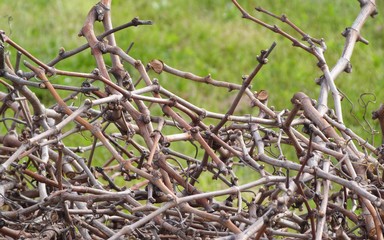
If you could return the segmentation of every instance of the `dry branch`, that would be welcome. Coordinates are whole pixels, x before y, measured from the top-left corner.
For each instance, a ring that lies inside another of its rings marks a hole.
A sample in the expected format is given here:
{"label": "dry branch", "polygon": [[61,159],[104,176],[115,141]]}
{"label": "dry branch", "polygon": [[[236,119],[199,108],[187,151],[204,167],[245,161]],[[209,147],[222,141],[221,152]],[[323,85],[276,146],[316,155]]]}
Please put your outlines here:
{"label": "dry branch", "polygon": [[[383,183],[383,146],[376,148],[344,125],[339,93],[334,81],[341,72],[350,68],[350,59],[357,41],[367,42],[359,33],[368,16],[376,13],[375,0],[360,0],[361,10],[352,26],[343,34],[346,38],[344,49],[337,64],[330,69],[324,56],[326,49],[324,40],[311,37],[285,16],[279,16],[260,7],[255,10],[281,21],[301,36],[302,40],[297,39],[282,28],[263,22],[250,14],[235,0],[231,0],[245,18],[282,36],[317,59],[324,77],[320,78],[321,89],[317,104],[304,93],[294,93],[288,110],[279,111],[268,107],[268,92],[252,93],[250,83],[273,55],[274,43],[266,50],[262,50],[253,71],[238,84],[215,80],[210,75],[203,77],[168,66],[162,60],[153,60],[147,65],[129,55],[118,46],[114,33],[132,26],[147,25],[152,23],[135,18],[123,26],[112,28],[111,0],[102,0],[91,9],[79,34],[87,39],[87,44],[69,51],[62,49],[52,61],[44,63],[1,31],[0,60],[0,83],[8,90],[0,92],[1,131],[0,136],[0,234],[9,238],[74,239],[123,239],[127,237],[141,239],[212,239],[269,239],[275,237],[286,239],[383,239],[384,196]],[[226,113],[215,113],[193,104],[164,88],[153,76],[162,77],[158,74],[168,74],[200,83],[208,83],[210,88],[221,87],[237,92],[235,99],[228,107]],[[60,70],[54,66],[67,58],[73,58],[89,47],[97,67],[90,73]],[[240,100],[246,96],[251,100],[251,106],[259,110],[258,116],[238,116],[235,111]],[[52,84],[49,78],[54,75],[85,79],[80,86]],[[39,88],[54,97],[56,104],[48,108],[33,92]],[[122,60],[133,66],[143,82],[136,87]],[[73,147],[70,143],[80,134],[91,139],[91,145]],[[253,182],[239,174],[238,168],[246,168],[259,178]],[[12,67],[5,45],[18,51],[16,65]],[[372,116],[379,121],[384,133],[384,113],[382,105]],[[201,191],[198,182],[208,180],[212,182],[212,191]],[[72,105],[68,102],[79,94],[87,98],[80,105]],[[97,37],[93,27],[98,21],[102,22],[105,32]],[[335,116],[328,114],[328,94],[332,94]],[[19,71],[22,57],[29,72]],[[92,86],[96,80],[104,84],[104,89]],[[278,156],[268,151],[270,146],[279,150]],[[204,153],[197,154],[189,149],[191,145]],[[107,52],[112,63],[110,69],[106,64]],[[62,96],[57,90],[70,91],[68,96]]]}

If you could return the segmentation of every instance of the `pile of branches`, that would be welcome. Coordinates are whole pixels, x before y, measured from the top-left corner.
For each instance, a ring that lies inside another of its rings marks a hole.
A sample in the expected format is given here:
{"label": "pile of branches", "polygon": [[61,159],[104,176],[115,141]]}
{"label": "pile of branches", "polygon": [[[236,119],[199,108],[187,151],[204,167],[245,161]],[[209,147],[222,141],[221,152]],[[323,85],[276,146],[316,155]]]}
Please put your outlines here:
{"label": "pile of branches", "polygon": [[[294,45],[316,58],[323,74],[318,80],[321,90],[316,99],[301,92],[294,94],[286,110],[277,110],[268,106],[268,95],[266,91],[252,92],[250,83],[273,55],[274,43],[257,57],[257,66],[238,84],[216,80],[209,76],[199,76],[170,67],[160,60],[154,60],[146,65],[130,56],[116,44],[114,33],[132,26],[148,25],[152,22],[136,19],[113,29],[111,22],[111,0],[102,0],[90,10],[79,34],[87,40],[86,44],[70,51],[60,49],[58,56],[48,63],[42,62],[1,31],[0,62],[1,103],[0,168],[0,232],[5,238],[42,239],[136,239],[276,239],[383,239],[384,194],[383,183],[383,147],[372,145],[344,125],[340,96],[334,80],[344,71],[351,72],[350,59],[357,41],[367,42],[359,33],[365,21],[376,13],[375,0],[359,0],[361,10],[352,25],[343,33],[345,40],[344,50],[335,66],[329,67],[324,56],[326,45],[323,40],[310,37],[285,16],[278,16],[261,8],[257,10],[279,20],[288,28],[295,31],[299,39],[275,25],[270,25],[249,14],[236,0],[231,0],[244,18],[284,37]],[[226,88],[237,94],[225,113],[210,112],[208,104],[202,108],[191,103],[163,87],[156,78],[166,74],[206,84],[211,88]],[[98,65],[90,73],[62,70],[54,66],[62,61],[88,49]],[[257,115],[238,116],[234,114],[241,98],[248,98]],[[36,95],[37,89],[52,97],[56,103],[48,108]],[[91,139],[90,146],[72,146],[79,133]],[[78,84],[68,85],[53,84],[62,77],[77,79]],[[123,65],[124,61],[133,67],[140,77],[134,80]],[[95,36],[94,23],[101,21],[105,30],[103,34]],[[373,115],[384,126],[383,107]],[[199,187],[202,181],[210,181],[211,190],[203,191]],[[16,60],[12,60],[7,51],[12,48],[17,50]],[[240,174],[246,168],[248,173],[257,176],[257,181]],[[75,97],[84,99],[80,105],[76,105]],[[110,57],[111,67],[107,67],[105,59]],[[278,154],[271,153],[270,148],[278,149]],[[201,149],[197,155],[191,146]],[[22,71],[21,64],[30,69]]]}

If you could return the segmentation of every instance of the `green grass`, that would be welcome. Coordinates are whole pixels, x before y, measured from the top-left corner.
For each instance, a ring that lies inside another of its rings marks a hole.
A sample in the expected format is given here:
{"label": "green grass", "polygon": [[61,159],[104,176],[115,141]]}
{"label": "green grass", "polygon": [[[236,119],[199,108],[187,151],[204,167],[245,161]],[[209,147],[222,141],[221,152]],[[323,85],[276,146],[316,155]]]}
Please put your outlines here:
{"label": "green grass", "polygon": [[[248,74],[256,64],[255,57],[261,49],[266,49],[274,40],[279,44],[270,58],[270,64],[265,67],[253,83],[254,90],[265,89],[271,92],[271,104],[280,109],[290,107],[287,102],[294,92],[301,90],[316,98],[319,89],[313,81],[322,73],[317,69],[315,59],[300,49],[294,48],[287,40],[240,17],[238,10],[228,1],[163,1],[113,1],[112,9],[115,26],[122,24],[137,16],[143,19],[153,20],[154,25],[129,29],[116,34],[118,43],[124,49],[132,42],[136,43],[130,54],[145,63],[154,58],[160,58],[169,65],[201,75],[211,74],[216,79],[240,83],[242,74]],[[10,32],[7,21],[8,16],[12,16],[11,27],[13,39],[44,61],[51,59],[56,55],[60,47],[71,49],[85,42],[83,38],[76,37],[90,8],[94,1],[10,1],[0,4],[1,24],[6,32]],[[293,1],[290,7],[284,9],[284,3],[278,4],[267,1],[246,1],[247,10],[269,23],[276,24],[288,30],[282,23],[252,10],[254,6],[261,6],[277,14],[285,13],[294,22],[312,36],[325,39],[328,46],[326,56],[330,67],[336,62],[342,50],[344,39],[340,34],[354,19],[359,9],[358,2],[354,3],[327,1]],[[362,35],[372,42],[368,47],[358,43],[352,61],[354,73],[344,74],[337,80],[338,87],[353,99],[357,99],[361,88],[373,93],[381,100],[380,81],[383,75],[383,64],[380,60],[384,52],[384,40],[380,36],[384,22],[380,15],[376,20],[369,19]],[[197,103],[202,103],[201,85],[191,84],[182,79],[177,79],[165,75],[159,77],[162,84],[176,93]],[[66,69],[77,69],[81,71],[91,71],[94,67],[94,60],[88,57],[87,53],[75,58],[71,58],[57,66]],[[228,107],[212,103],[209,109],[222,111]],[[229,96],[218,91],[216,98],[224,99]],[[202,93],[212,93],[211,89],[205,88]]]}
{"label": "green grass", "polygon": [[[152,1],[114,0],[112,4],[113,22],[115,26],[125,23],[137,16],[154,21],[153,26],[142,26],[125,30],[116,34],[118,45],[125,50],[134,41],[134,46],[130,53],[133,57],[146,63],[155,58],[163,60],[168,65],[203,76],[211,74],[214,79],[241,84],[241,75],[250,73],[257,63],[255,59],[262,49],[268,48],[274,40],[278,46],[271,55],[269,61],[252,83],[254,92],[264,89],[270,92],[270,104],[279,110],[292,108],[290,100],[295,92],[303,91],[316,100],[320,87],[313,81],[323,73],[317,68],[315,58],[300,49],[292,47],[290,42],[278,35],[242,18],[238,10],[228,1],[209,0],[205,1],[162,0]],[[54,58],[62,46],[68,51],[86,42],[77,35],[89,10],[97,1],[76,1],[72,0],[42,1],[18,1],[4,0],[0,6],[0,27],[15,41],[37,57],[46,62]],[[301,1],[297,0],[287,1],[239,1],[249,12],[270,24],[276,24],[296,36],[287,26],[252,9],[258,5],[279,15],[285,13],[294,23],[313,37],[325,39],[328,47],[326,54],[327,62],[331,68],[337,61],[343,49],[344,39],[340,33],[353,22],[360,8],[358,2],[325,0]],[[371,119],[370,113],[384,100],[383,86],[384,70],[384,39],[382,35],[384,28],[383,16],[379,15],[374,19],[369,19],[361,34],[370,41],[369,45],[357,44],[352,58],[353,72],[349,74],[344,73],[335,81],[338,87],[353,102],[343,101],[345,122],[351,128],[368,139],[371,135],[363,130],[359,124],[363,119],[364,108],[358,102],[362,93],[373,93],[376,102],[368,105],[366,118]],[[158,78],[162,86],[193,103],[210,111],[225,112],[236,93],[194,83],[165,74],[152,76]],[[95,68],[95,64],[88,50],[74,57],[66,60],[56,66],[61,69],[89,72]],[[238,108],[237,114],[255,114],[255,110],[250,108],[248,102],[244,100]],[[82,80],[58,77],[52,81],[60,83],[64,81],[80,85]],[[139,77],[132,67],[126,66],[134,78]],[[49,101],[49,97],[42,92],[39,96]],[[352,106],[358,121],[349,112]],[[379,131],[378,124],[370,120],[375,129]],[[15,53],[11,52],[13,62]],[[379,9],[381,2],[377,2]]]}

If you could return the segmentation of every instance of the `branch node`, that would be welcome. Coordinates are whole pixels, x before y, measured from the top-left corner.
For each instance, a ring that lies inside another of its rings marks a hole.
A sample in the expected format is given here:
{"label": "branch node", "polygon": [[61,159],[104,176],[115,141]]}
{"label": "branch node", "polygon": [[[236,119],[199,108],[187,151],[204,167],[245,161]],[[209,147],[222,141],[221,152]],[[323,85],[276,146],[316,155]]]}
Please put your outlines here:
{"label": "branch node", "polygon": [[59,50],[59,54],[58,52],[59,56],[62,56],[65,52],[65,48],[63,47],[62,46]]}
{"label": "branch node", "polygon": [[94,69],[94,71],[93,69],[91,73],[96,76],[100,76],[100,70],[97,68]]}
{"label": "branch node", "polygon": [[281,21],[284,22],[286,22],[288,19],[286,15],[284,13],[281,17]]}
{"label": "branch node", "polygon": [[352,65],[350,61],[348,61],[345,67],[344,71],[347,73],[351,73],[352,71]]}

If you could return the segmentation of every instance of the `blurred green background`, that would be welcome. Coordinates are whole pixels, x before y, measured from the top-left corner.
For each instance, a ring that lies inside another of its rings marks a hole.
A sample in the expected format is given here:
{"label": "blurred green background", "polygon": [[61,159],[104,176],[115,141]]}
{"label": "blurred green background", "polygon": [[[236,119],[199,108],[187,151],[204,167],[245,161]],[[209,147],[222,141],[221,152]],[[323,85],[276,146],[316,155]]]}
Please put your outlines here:
{"label": "blurred green background", "polygon": [[[153,25],[126,29],[116,34],[118,45],[125,50],[133,41],[135,43],[129,54],[145,63],[153,59],[160,59],[170,66],[202,76],[209,74],[215,79],[241,84],[241,75],[249,74],[256,65],[256,55],[276,41],[277,46],[269,58],[269,62],[252,83],[253,91],[266,90],[270,93],[269,105],[275,106],[275,110],[292,109],[290,100],[295,92],[302,91],[317,100],[320,87],[314,81],[323,74],[317,67],[315,58],[302,50],[294,47],[288,40],[241,17],[239,12],[230,1],[218,0],[191,1],[179,0],[112,0],[112,12],[114,27],[125,23],[136,17],[153,21]],[[0,4],[0,27],[15,41],[43,61],[47,62],[56,56],[60,47],[71,50],[85,43],[85,39],[77,36],[89,10],[98,1],[58,0],[3,0]],[[372,133],[368,125],[379,131],[378,124],[371,120],[371,112],[379,107],[380,102],[384,102],[383,84],[384,70],[384,33],[383,2],[377,1],[379,14],[373,19],[369,18],[362,31],[362,36],[370,41],[369,45],[358,43],[351,61],[354,70],[351,74],[343,73],[336,81],[336,85],[351,101],[343,100],[344,114],[346,125],[366,139],[371,139]],[[286,14],[289,19],[312,37],[325,39],[328,49],[325,55],[330,69],[336,63],[343,49],[345,38],[341,36],[341,32],[352,24],[360,10],[359,1],[323,0],[286,0],[238,0],[242,5],[253,15],[270,24],[276,24],[296,37],[301,38],[288,27],[277,20],[255,11],[254,7],[260,6],[279,15]],[[164,74],[157,76],[162,86],[193,103],[210,111],[225,112],[229,107],[236,93],[222,90]],[[57,68],[74,71],[91,72],[96,66],[88,50],[58,64]],[[255,110],[250,108],[248,101],[243,101],[235,114],[256,114]],[[80,85],[80,80],[58,77],[52,82]],[[135,80],[138,76],[134,69],[126,64],[127,68]],[[39,96],[49,103],[50,95],[42,94]],[[375,134],[376,147],[381,139]],[[96,31],[101,34],[102,29],[99,23]],[[15,54],[11,51],[11,59],[15,62]],[[364,122],[365,117],[369,122]]]}

